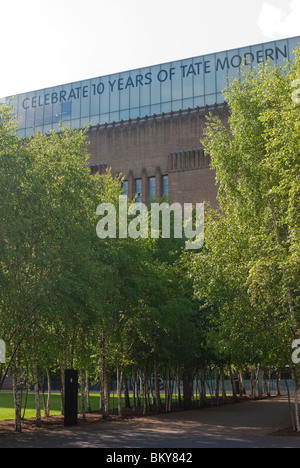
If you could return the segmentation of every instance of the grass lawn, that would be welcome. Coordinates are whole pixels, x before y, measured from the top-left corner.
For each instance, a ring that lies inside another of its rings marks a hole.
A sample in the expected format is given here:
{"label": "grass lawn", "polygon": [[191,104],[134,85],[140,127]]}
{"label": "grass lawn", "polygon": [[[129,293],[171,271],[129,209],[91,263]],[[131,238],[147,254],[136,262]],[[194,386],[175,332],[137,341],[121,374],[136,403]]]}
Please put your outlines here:
{"label": "grass lawn", "polygon": [[[16,418],[15,417],[13,394],[11,393],[0,392],[0,421],[9,420]],[[50,416],[61,415],[61,394],[52,394],[51,399],[51,407]],[[30,393],[28,395],[26,409],[24,419],[36,417],[35,404],[35,398],[34,394]],[[90,394],[91,408],[92,411],[96,411],[99,410],[100,396],[99,394]],[[110,401],[110,409],[118,409],[118,400],[116,394],[115,397],[111,396]],[[43,407],[43,399],[41,394],[40,398],[42,418],[44,414]],[[25,394],[22,397],[22,418],[23,416],[23,410],[25,403]],[[80,403],[81,405],[80,394],[78,399],[79,413],[81,410]],[[123,397],[123,407],[125,407],[125,400]],[[162,401],[164,401],[164,395],[162,395]]]}
{"label": "grass lawn", "polygon": [[[0,421],[7,420],[15,418],[14,402],[12,393],[4,393],[0,392]],[[61,414],[61,394],[52,394],[51,399],[51,416],[57,415]],[[35,417],[35,398],[34,394],[28,394],[27,404],[26,407],[25,418],[30,418]],[[94,412],[99,409],[99,395],[90,395],[91,403],[91,408]],[[41,394],[40,396],[41,407],[42,417],[43,415],[43,399]],[[22,408],[24,408],[25,400],[25,395],[23,395],[22,400]],[[114,403],[115,409],[117,406],[117,399],[116,397]],[[113,403],[111,400],[111,408]],[[23,416],[23,409],[22,411],[22,418]],[[80,397],[79,402],[80,404]]]}
{"label": "grass lawn", "polygon": [[[0,421],[9,420],[13,420],[15,417],[13,394],[11,393],[0,392]],[[24,419],[36,417],[35,404],[35,395],[29,392],[27,399],[26,409]],[[50,416],[61,415],[61,395],[53,393],[51,397],[51,407]],[[99,406],[100,398],[99,394],[90,394],[91,410],[95,411],[99,410]],[[118,400],[115,393],[115,397],[111,396],[110,401],[110,409],[118,409]],[[40,395],[41,411],[43,417],[44,413],[43,400],[42,395]],[[23,410],[25,403],[26,396],[22,395],[22,419],[23,417]],[[81,411],[80,405],[81,403],[80,396],[79,394],[78,403],[78,412]],[[162,403],[165,399],[165,395],[161,395]],[[173,402],[177,401],[176,397],[173,396]],[[125,407],[125,400],[123,397],[123,407]],[[130,398],[131,402],[132,404],[132,398]],[[209,398],[208,394],[206,398]]]}

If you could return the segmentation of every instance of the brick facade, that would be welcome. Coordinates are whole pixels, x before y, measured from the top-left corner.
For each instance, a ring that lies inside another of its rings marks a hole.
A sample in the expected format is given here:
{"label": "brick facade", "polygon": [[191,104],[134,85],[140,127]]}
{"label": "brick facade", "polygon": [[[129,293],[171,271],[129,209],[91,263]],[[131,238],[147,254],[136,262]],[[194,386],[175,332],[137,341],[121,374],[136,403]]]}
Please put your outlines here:
{"label": "brick facade", "polygon": [[142,202],[147,204],[149,193],[149,177],[155,177],[156,196],[159,200],[163,193],[163,176],[169,175],[169,194],[171,202],[194,203],[210,202],[214,208],[217,204],[216,200],[217,190],[215,179],[215,172],[210,169],[210,159],[205,154],[200,142],[205,124],[205,115],[209,112],[217,113],[224,122],[227,118],[227,109],[225,105],[210,107],[200,108],[149,117],[93,127],[89,131],[90,146],[89,151],[91,155],[90,165],[92,172],[98,169],[102,174],[109,166],[114,174],[121,174],[128,182],[128,196],[132,199],[135,195],[135,179],[141,179],[142,185]]}

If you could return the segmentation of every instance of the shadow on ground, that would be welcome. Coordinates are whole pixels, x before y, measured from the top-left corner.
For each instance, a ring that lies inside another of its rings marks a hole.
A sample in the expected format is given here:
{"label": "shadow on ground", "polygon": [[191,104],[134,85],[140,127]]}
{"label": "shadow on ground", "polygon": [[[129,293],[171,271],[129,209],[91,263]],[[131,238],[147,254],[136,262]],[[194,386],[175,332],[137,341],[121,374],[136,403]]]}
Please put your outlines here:
{"label": "shadow on ground", "polygon": [[288,402],[285,397],[265,400],[239,403],[235,405],[222,406],[198,410],[165,414],[143,418],[123,420],[103,421],[68,429],[60,427],[55,430],[0,436],[0,447],[57,448],[89,447],[104,448],[238,448],[300,448],[300,437],[295,435],[288,437],[282,437],[280,431],[291,426]]}

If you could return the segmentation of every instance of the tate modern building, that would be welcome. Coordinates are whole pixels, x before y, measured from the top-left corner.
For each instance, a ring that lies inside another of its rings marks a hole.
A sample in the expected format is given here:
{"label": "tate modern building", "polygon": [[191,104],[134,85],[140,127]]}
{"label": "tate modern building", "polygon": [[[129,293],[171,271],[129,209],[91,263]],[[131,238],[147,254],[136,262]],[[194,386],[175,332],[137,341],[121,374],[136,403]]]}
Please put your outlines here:
{"label": "tate modern building", "polygon": [[15,109],[19,125],[20,137],[30,137],[36,129],[46,134],[53,130],[58,131],[60,123],[71,128],[89,127],[88,131],[91,173],[104,173],[109,166],[114,174],[121,174],[125,178],[124,189],[130,198],[136,197],[145,203],[153,196],[161,198],[163,194],[169,195],[171,202],[190,203],[210,202],[215,207],[217,190],[214,171],[210,169],[210,160],[201,146],[200,141],[205,123],[205,115],[209,112],[215,112],[223,119],[227,119],[228,111],[222,92],[227,85],[229,76],[235,77],[243,63],[250,68],[267,61],[276,64],[284,64],[287,59],[293,59],[293,50],[299,45],[300,37],[286,39],[148,67],[30,92],[9,98]]}

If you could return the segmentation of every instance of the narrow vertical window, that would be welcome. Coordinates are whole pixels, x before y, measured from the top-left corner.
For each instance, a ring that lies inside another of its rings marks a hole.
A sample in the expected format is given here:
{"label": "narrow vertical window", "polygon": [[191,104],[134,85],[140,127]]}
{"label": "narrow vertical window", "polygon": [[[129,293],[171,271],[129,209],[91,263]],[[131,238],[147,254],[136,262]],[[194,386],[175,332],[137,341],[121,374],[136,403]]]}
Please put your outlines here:
{"label": "narrow vertical window", "polygon": [[168,176],[163,176],[163,194],[164,196],[168,196],[169,194],[169,183]]}
{"label": "narrow vertical window", "polygon": [[128,181],[124,181],[122,185],[123,189],[124,196],[125,194],[128,198]]}
{"label": "narrow vertical window", "polygon": [[136,203],[138,203],[142,202],[142,180],[140,179],[136,179]]}
{"label": "narrow vertical window", "polygon": [[154,201],[156,197],[156,181],[155,177],[151,177],[149,180],[149,199],[150,201]]}

